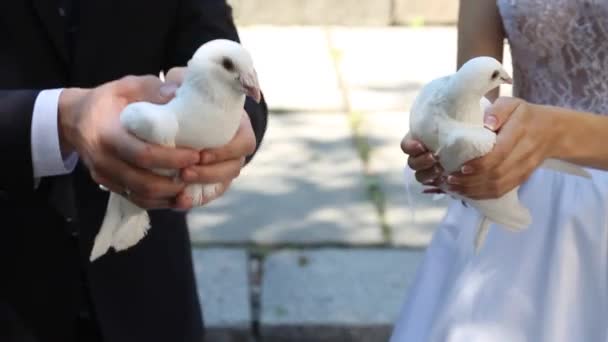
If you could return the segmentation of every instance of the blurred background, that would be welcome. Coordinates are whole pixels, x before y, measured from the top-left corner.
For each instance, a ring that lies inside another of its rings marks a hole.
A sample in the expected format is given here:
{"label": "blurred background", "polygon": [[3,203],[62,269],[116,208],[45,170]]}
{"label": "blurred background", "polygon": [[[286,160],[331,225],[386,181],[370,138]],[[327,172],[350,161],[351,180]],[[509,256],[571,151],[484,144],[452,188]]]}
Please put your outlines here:
{"label": "blurred background", "polygon": [[[458,0],[231,0],[243,45],[251,52],[270,111],[268,131],[258,153],[225,195],[214,203],[190,212],[189,220],[200,295],[211,341],[387,341],[417,267],[448,202],[421,194],[422,189],[405,169],[406,159],[398,145],[408,130],[408,110],[421,86],[433,79],[454,72],[456,68],[457,22]],[[510,72],[511,65],[507,46],[505,64]]]}

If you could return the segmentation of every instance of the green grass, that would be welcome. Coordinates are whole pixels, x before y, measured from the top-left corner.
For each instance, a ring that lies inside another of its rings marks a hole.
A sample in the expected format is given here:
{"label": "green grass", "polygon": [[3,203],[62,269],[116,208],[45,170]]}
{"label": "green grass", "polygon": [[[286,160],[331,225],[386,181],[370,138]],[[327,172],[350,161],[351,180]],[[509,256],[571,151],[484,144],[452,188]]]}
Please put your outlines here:
{"label": "green grass", "polygon": [[359,156],[362,161],[364,170],[364,179],[367,196],[374,206],[377,211],[384,240],[388,242],[391,241],[391,231],[386,219],[386,196],[382,188],[382,181],[379,175],[373,173],[370,169],[370,161],[373,150],[368,140],[367,135],[364,129],[365,125],[365,117],[363,113],[356,111],[350,111],[348,116],[353,134],[354,144]]}
{"label": "green grass", "polygon": [[408,26],[414,28],[420,28],[425,26],[426,22],[425,18],[422,16],[415,16],[409,20]]}

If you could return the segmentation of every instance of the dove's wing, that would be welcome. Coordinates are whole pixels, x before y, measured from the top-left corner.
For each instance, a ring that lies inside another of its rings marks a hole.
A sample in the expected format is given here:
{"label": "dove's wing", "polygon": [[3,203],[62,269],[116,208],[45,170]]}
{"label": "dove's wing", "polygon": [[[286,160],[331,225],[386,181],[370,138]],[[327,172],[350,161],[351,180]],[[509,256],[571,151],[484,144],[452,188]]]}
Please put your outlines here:
{"label": "dove's wing", "polygon": [[492,104],[486,97],[482,97],[480,101],[480,104],[482,112],[485,113],[486,110],[492,106]]}
{"label": "dove's wing", "polygon": [[473,159],[483,156],[492,150],[496,140],[496,134],[488,129],[466,125],[453,121],[449,121],[441,125],[439,134],[440,140],[440,147],[437,153],[441,164],[447,173],[451,173],[458,170],[463,164]]}
{"label": "dove's wing", "polygon": [[518,188],[516,188],[499,198],[495,199],[477,200],[465,199],[465,202],[480,211],[486,217],[495,223],[503,225],[506,228],[516,231],[521,230],[527,227],[531,224],[532,220],[531,214],[527,208],[523,206],[518,197]]}
{"label": "dove's wing", "polygon": [[167,106],[154,104],[145,102],[137,102],[129,105],[122,111],[120,119],[123,126],[130,132],[142,140],[152,143],[168,146],[175,146],[175,138],[179,128],[176,116],[169,110]]}
{"label": "dove's wing", "polygon": [[410,112],[409,123],[410,129],[408,134],[413,138],[422,142],[430,151],[435,151],[440,147],[439,138],[439,130],[438,126],[447,115],[445,110],[446,106],[444,93],[445,94],[450,76],[446,76],[432,81],[423,87],[417,96],[412,105]]}

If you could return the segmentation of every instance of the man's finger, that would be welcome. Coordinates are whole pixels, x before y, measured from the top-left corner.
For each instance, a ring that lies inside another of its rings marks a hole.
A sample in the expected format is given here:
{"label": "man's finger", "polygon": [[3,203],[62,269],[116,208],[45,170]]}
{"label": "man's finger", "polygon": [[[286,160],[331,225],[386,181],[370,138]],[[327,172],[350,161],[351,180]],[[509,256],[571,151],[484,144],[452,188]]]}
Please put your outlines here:
{"label": "man's finger", "polygon": [[[173,201],[170,199],[151,199],[142,197],[135,193],[131,193],[127,198],[134,203],[140,207],[146,209],[160,209],[169,208],[173,206]],[[94,181],[105,188],[114,193],[122,196],[126,196],[125,192],[126,188],[120,185],[115,181],[110,180],[115,177],[98,174],[94,174],[93,177]]]}
{"label": "man's finger", "polygon": [[129,200],[134,203],[141,208],[148,209],[165,209],[174,207],[174,202],[172,200],[164,199],[151,199],[140,197],[136,194],[133,194],[128,197]]}
{"label": "man's finger", "polygon": [[[174,209],[181,210],[190,210],[193,206],[192,199],[188,197],[182,192],[178,196],[175,202]],[[200,206],[205,205],[220,197],[227,191],[231,184],[233,180],[228,180],[230,181],[223,182],[219,185],[217,191],[214,196],[210,197],[204,197],[202,202]]]}
{"label": "man's finger", "polygon": [[185,76],[186,68],[184,67],[175,67],[170,69],[167,73],[165,77],[165,82],[171,82],[177,84],[182,84]]}
{"label": "man's finger", "polygon": [[171,178],[155,174],[151,171],[134,168],[121,160],[116,158],[109,157],[99,161],[96,171],[103,179],[108,179],[111,185],[110,189],[118,193],[122,193],[128,189],[131,192],[141,198],[152,199],[167,199],[175,197],[176,194],[182,191],[185,185],[176,182]]}
{"label": "man's finger", "polygon": [[147,170],[138,170],[134,169],[126,172],[121,176],[122,184],[140,198],[151,199],[167,199],[175,197],[180,192],[184,189],[184,185],[176,182],[172,178],[157,175]]}
{"label": "man's finger", "polygon": [[150,75],[140,76],[130,76],[126,76],[112,83],[116,87],[117,93],[125,97],[130,102],[134,102],[143,101],[161,104],[167,103],[171,98],[173,96],[166,96],[166,92],[161,92],[161,87],[163,83],[158,77]]}
{"label": "man's finger", "polygon": [[122,160],[134,166],[144,169],[169,169],[171,170],[180,169],[197,164],[200,160],[200,156],[198,152],[193,150],[180,148],[174,148],[157,145],[149,144],[133,136],[121,128],[117,128],[104,140],[108,142],[113,153],[118,154]]}
{"label": "man's finger", "polygon": [[106,191],[108,190],[115,193],[122,193],[125,189],[116,181],[117,177],[114,177],[110,175],[106,175],[103,171],[99,170],[91,173],[91,177],[96,184],[100,185],[100,190]]}
{"label": "man's finger", "polygon": [[198,165],[186,168],[181,173],[181,179],[188,183],[219,183],[234,179],[239,176],[242,165],[242,160],[241,158],[203,166]]}

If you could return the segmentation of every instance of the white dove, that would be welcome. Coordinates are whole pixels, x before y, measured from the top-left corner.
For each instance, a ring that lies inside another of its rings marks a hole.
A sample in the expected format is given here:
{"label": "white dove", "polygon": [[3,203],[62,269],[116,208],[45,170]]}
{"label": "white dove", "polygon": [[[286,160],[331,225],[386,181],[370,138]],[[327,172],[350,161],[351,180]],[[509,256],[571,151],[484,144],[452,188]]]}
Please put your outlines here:
{"label": "white dove", "polygon": [[[424,86],[413,103],[410,115],[410,136],[421,142],[438,157],[439,163],[443,166],[445,175],[458,171],[464,163],[485,155],[493,149],[496,139],[496,133],[484,127],[484,111],[492,103],[483,96],[503,83],[512,84],[512,79],[496,59],[489,57],[477,57],[468,61],[454,74],[436,79]],[[483,244],[491,221],[514,231],[519,231],[527,227],[532,221],[530,211],[519,202],[518,187],[498,199],[480,200],[472,200],[447,191],[446,187],[442,185],[442,190],[481,212],[481,219],[475,242],[476,252]],[[576,165],[561,161],[549,159],[541,167],[547,168],[589,178],[590,174]]]}
{"label": "white dove", "polygon": [[[183,83],[176,91],[175,97],[165,105],[161,105],[144,102],[133,103],[124,108],[120,115],[120,120],[123,127],[139,138],[150,143],[174,147],[186,147],[198,150],[223,146],[231,140],[238,129],[247,94],[259,103],[261,98],[260,88],[251,56],[240,44],[229,40],[217,39],[206,43],[199,48],[188,63]],[[150,227],[149,217],[146,211],[116,193],[111,193],[103,223],[96,237],[90,258],[93,261],[103,255],[112,247],[117,251],[124,250],[134,245],[144,237]],[[193,199],[193,206],[200,205],[204,197],[215,195],[217,184],[195,184],[186,186],[185,193]],[[157,173],[174,177],[178,174],[176,170],[153,170]]]}

